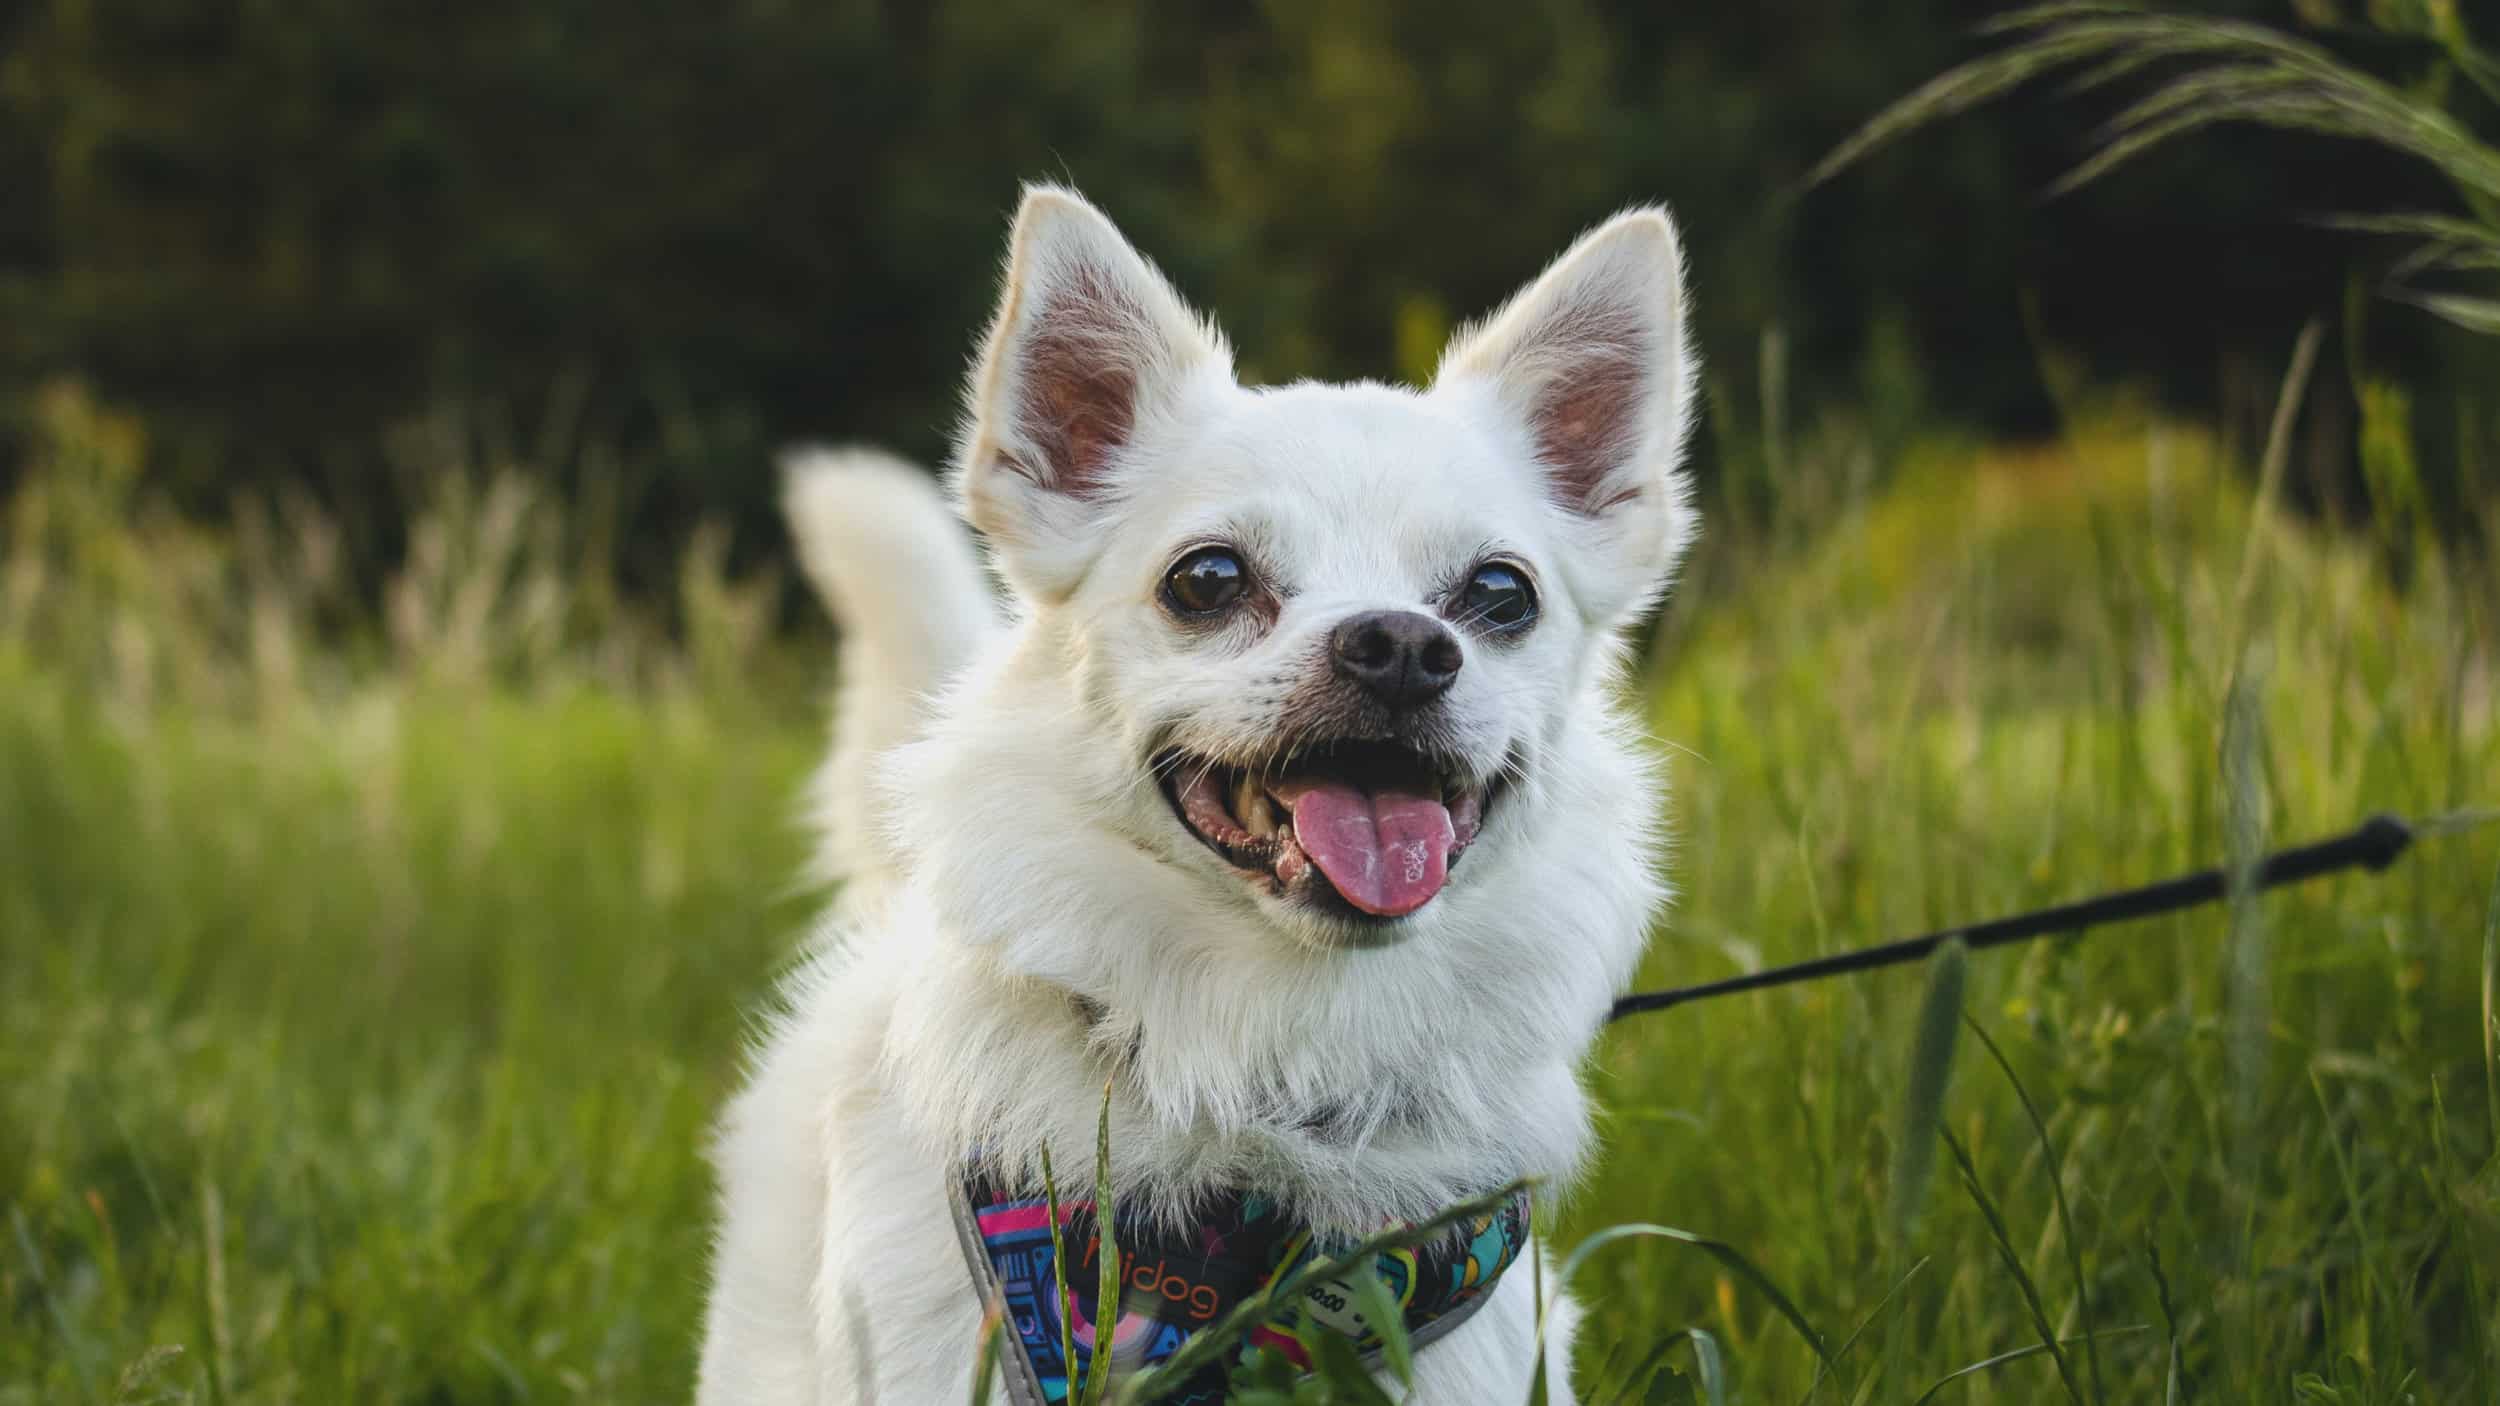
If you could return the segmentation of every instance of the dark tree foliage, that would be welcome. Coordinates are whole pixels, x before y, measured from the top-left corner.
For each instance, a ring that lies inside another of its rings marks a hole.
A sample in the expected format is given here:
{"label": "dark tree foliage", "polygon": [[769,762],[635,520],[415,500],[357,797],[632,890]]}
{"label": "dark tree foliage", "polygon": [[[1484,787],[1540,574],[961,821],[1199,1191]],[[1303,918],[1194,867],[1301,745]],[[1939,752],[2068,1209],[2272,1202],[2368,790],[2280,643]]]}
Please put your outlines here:
{"label": "dark tree foliage", "polygon": [[[799,436],[873,437],[927,458],[941,453],[1019,179],[1057,177],[1085,188],[1232,331],[1254,376],[1423,376],[1447,327],[1488,307],[1585,225],[1627,202],[1667,198],[1687,229],[1713,386],[1742,404],[1764,327],[1786,328],[1799,387],[1850,397],[1885,375],[1933,411],[2003,431],[2047,426],[2038,347],[2052,346],[2195,407],[2212,405],[2226,366],[2274,366],[2301,320],[2338,307],[2362,250],[2299,221],[2311,211],[2433,203],[2437,187],[2364,151],[2232,135],[2048,205],[2035,197],[2078,153],[2090,113],[2044,99],[1955,123],[1801,198],[1799,177],[1870,111],[1962,56],[1990,6],[1953,0],[1672,5],[1614,0],[1269,0],[1174,7],[1135,0],[729,0],[712,6],[604,0],[225,0],[10,0],[0,18],[0,394],[73,373],[148,420],[162,482],[204,511],[241,486],[284,481],[389,502],[400,471],[382,430],[445,403],[512,427],[518,454],[574,473],[570,443],[629,449],[631,538],[656,550],[696,512],[726,513],[756,542],[769,533],[771,446]],[[2205,5],[2289,21],[2264,0]]]}

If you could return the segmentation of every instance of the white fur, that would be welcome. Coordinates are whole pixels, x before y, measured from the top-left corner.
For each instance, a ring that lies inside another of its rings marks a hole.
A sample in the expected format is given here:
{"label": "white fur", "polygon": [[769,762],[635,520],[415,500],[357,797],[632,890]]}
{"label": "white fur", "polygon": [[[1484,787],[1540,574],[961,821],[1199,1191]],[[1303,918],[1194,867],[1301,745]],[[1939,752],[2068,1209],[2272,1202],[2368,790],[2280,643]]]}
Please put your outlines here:
{"label": "white fur", "polygon": [[948,514],[927,473],[881,450],[809,448],[783,456],[784,506],[804,573],[847,626],[834,747],[809,788],[819,842],[817,877],[850,884],[846,894],[856,903],[899,871],[877,809],[870,769],[876,755],[913,737],[924,722],[929,694],[987,642],[995,617],[970,542]]}
{"label": "white fur", "polygon": [[[1002,305],[972,385],[955,486],[1014,596],[1012,619],[992,635],[983,593],[929,494],[860,459],[794,476],[790,505],[810,570],[849,631],[843,747],[891,751],[874,790],[839,756],[818,794],[837,862],[868,876],[878,900],[829,919],[720,1134],[723,1215],[699,1396],[706,1405],[956,1400],[967,1389],[978,1313],[943,1198],[966,1149],[1030,1169],[1046,1144],[1081,1177],[1109,1082],[1115,1182],[1124,1204],[1171,1215],[1204,1188],[1254,1185],[1323,1230],[1366,1231],[1528,1174],[1567,1186],[1589,1149],[1578,1067],[1660,904],[1660,786],[1613,697],[1622,630],[1662,589],[1693,527],[1676,466],[1691,410],[1678,251],[1663,212],[1637,209],[1594,231],[1484,327],[1455,341],[1436,387],[1235,385],[1223,345],[1090,205],[1044,186],[1019,211]],[[1273,740],[1318,672],[1326,630],[1354,610],[1429,605],[1493,548],[1526,565],[1541,591],[1543,620],[1516,642],[1469,636],[1446,721],[1477,778],[1516,771],[1443,892],[1383,935],[1312,915],[1250,886],[1177,823],[1148,766],[1164,747],[1245,756]],[[1472,1319],[1417,1358],[1418,1404],[1520,1399],[1533,1363],[1532,1271],[1523,1262]],[[1034,341],[1075,318],[1087,328],[1087,353],[1133,395],[1125,431],[1094,457],[1055,449]],[[1279,592],[1272,619],[1191,633],[1162,613],[1156,587],[1178,550],[1215,537],[1237,545]],[[1564,467],[1540,460],[1540,395],[1579,376],[1583,356],[1633,358],[1620,459]],[[910,700],[963,657],[923,728]],[[1568,1361],[1568,1305],[1547,1326],[1555,1361]]]}

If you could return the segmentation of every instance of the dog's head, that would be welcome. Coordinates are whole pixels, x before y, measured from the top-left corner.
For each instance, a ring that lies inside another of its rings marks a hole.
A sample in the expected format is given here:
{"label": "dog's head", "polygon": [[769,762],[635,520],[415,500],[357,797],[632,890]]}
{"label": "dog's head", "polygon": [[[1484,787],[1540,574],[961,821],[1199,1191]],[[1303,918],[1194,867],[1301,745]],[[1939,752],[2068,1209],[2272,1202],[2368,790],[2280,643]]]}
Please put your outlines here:
{"label": "dog's head", "polygon": [[[1551,758],[1629,624],[1661,591],[1692,530],[1679,461],[1693,401],[1677,239],[1663,211],[1635,209],[1592,231],[1503,309],[1453,340],[1431,390],[1304,384],[1253,390],[1235,382],[1226,346],[1100,213],[1067,191],[1029,191],[1016,220],[1004,295],[973,382],[957,471],[960,495],[1040,639],[1074,684],[1069,698],[1118,772],[1081,778],[1092,823],[1300,942],[1319,947],[1390,943],[1463,903],[1487,851],[1535,842],[1542,821],[1521,793]],[[1551,805],[1567,804],[1570,789],[1539,788]]]}

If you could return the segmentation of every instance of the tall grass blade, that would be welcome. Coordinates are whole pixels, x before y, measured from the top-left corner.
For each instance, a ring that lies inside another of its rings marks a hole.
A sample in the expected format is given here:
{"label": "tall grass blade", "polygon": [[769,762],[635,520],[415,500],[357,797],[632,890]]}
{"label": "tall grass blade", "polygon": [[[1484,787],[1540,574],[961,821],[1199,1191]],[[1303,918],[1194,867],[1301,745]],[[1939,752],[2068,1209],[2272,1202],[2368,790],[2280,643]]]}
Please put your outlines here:
{"label": "tall grass blade", "polygon": [[2500,335],[2500,299],[2478,298],[2463,295],[2415,292],[2396,293],[2398,300],[2414,305],[2464,330],[2487,335]]}
{"label": "tall grass blade", "polygon": [[[2402,285],[2424,274],[2500,272],[2500,250],[2469,244],[2433,241],[2425,243],[2391,264],[2384,281],[2390,285]],[[2417,301],[2414,291],[2398,286],[2389,294],[2400,301]]]}
{"label": "tall grass blade", "polygon": [[2051,1358],[2068,1397],[2077,1406],[2083,1406],[2083,1396],[2073,1374],[2072,1367],[2050,1323],[2036,1285],[2013,1244],[2001,1211],[1977,1177],[1975,1165],[1963,1145],[1948,1129],[1940,1134],[1959,1167],[1967,1193],[1981,1212],[2003,1263],[2015,1280],[2040,1343]]}
{"label": "tall grass blade", "polygon": [[2084,1344],[2095,1403],[2106,1400],[2081,1248],[2063,1180],[2063,1161],[2037,1106],[2000,1047],[1976,1020],[1967,1021],[1970,1030],[1981,1043],[2012,1087],[2042,1149],[2062,1238],[2066,1246],[2074,1284],[2077,1321],[2081,1331],[2075,1340]]}
{"label": "tall grass blade", "polygon": [[[2457,1165],[2443,1083],[2436,1075],[2430,1080],[2431,1118],[2430,1139],[2442,1209],[2453,1222],[2471,1217],[2463,1192],[2472,1185],[2472,1178]],[[2466,1286],[2474,1322],[2500,1327],[2500,1317],[2494,1316],[2488,1267],[2481,1256],[2469,1256],[2466,1265]],[[2477,1345],[2487,1375],[2500,1363],[2500,1331],[2486,1331]]]}
{"label": "tall grass blade", "polygon": [[2495,1158],[2500,1158],[2500,869],[2496,869],[2482,935],[2480,985],[2480,1003],[2489,1124]]}
{"label": "tall grass blade", "polygon": [[2380,1280],[2378,1257],[2368,1253],[2375,1242],[2370,1222],[2370,1201],[2364,1192],[2344,1139],[2336,1135],[2334,1111],[2328,1101],[2318,1069],[2309,1070],[2309,1082],[2322,1118],[2322,1132],[2342,1183],[2346,1204],[2346,1216],[2360,1247],[2361,1283],[2364,1293],[2358,1311],[2366,1318],[2373,1307],[2373,1300],[2382,1303],[2393,1301]]}
{"label": "tall grass blade", "polygon": [[[1802,185],[1809,190],[1915,131],[1999,98],[2041,76],[2067,70],[2066,95],[2094,92],[2145,73],[2169,70],[2171,75],[2099,128],[2092,152],[2048,189],[2051,198],[2074,191],[2155,149],[2219,124],[2234,123],[2363,142],[2436,168],[2459,193],[2469,214],[2435,236],[2463,249],[2486,247],[2500,232],[2500,151],[2445,107],[2444,84],[2424,82],[2399,90],[2322,48],[2260,24],[2169,13],[2122,4],[2068,3],[2020,8],[1980,27],[2005,46],[1948,70],[1877,112],[1812,169]],[[2470,330],[2500,335],[2500,301],[2445,293],[2396,295]],[[2500,62],[2471,45],[2459,24],[2437,34],[2452,70],[2487,92],[2500,81]],[[2378,232],[2434,237],[2428,226],[2401,227],[2406,217],[2387,217]]]}
{"label": "tall grass blade", "polygon": [[1591,1254],[1609,1245],[1635,1238],[1660,1238],[1700,1250],[1761,1294],[1811,1348],[1826,1370],[1836,1370],[1837,1363],[1823,1336],[1782,1288],[1739,1251],[1725,1242],[1673,1227],[1651,1223],[1624,1223],[1596,1231],[1579,1243],[1565,1260],[1557,1277],[1557,1287],[1566,1287]]}
{"label": "tall grass blade", "polygon": [[2167,1342],[2167,1356],[2164,1397],[2165,1406],[2182,1406],[2186,1399],[2186,1389],[2183,1371],[2179,1320],[2168,1277],[2163,1269],[2158,1244],[2148,1234],[2145,1243],[2149,1272],[2154,1282],[2157,1303],[2162,1315]]}
{"label": "tall grass blade", "polygon": [[[1845,1360],[1854,1346],[1910,1281],[1932,1262],[1932,1256],[1921,1256],[1901,1275],[1833,1351],[1832,1358],[1834,1362]],[[1828,1375],[1827,1368],[1820,1363],[1801,1401],[1810,1401]]]}
{"label": "tall grass blade", "polygon": [[1531,1265],[1532,1306],[1536,1328],[1528,1406],[1548,1406],[1550,1364],[1547,1359],[1547,1301],[1545,1289],[1542,1249],[1542,1241],[1532,1238],[1529,1247]]}
{"label": "tall grass blade", "polygon": [[2245,1172],[2253,1151],[2267,1062],[2271,956],[2255,869],[2265,850],[2267,824],[2261,765],[2261,665],[2253,655],[2244,655],[2226,698],[2221,743],[2229,937],[2228,978],[2229,1046],[2235,1171]]}
{"label": "tall grass blade", "polygon": [[2299,333],[2281,385],[2260,463],[2259,481],[2250,509],[2250,518],[2234,595],[2234,623],[2237,639],[2244,648],[2248,627],[2248,614],[2261,562],[2273,542],[2275,507],[2288,461],[2292,436],[2324,331],[2323,320],[2312,318]]}
{"label": "tall grass blade", "polygon": [[1099,1247],[1099,1275],[1093,1327],[1095,1340],[1085,1383],[1084,1406],[1097,1406],[1108,1399],[1114,1368],[1114,1340],[1119,1317],[1121,1280],[1115,1231],[1110,1146],[1110,1118],[1113,1084],[1106,1079],[1098,1126],[1094,1221]]}
{"label": "tall grass blade", "polygon": [[1726,1406],[1728,1392],[1725,1368],[1720,1349],[1713,1335],[1700,1327],[1684,1329],[1684,1336],[1689,1338],[1694,1348],[1696,1376],[1700,1384],[1703,1397],[1709,1406]]}
{"label": "tall grass blade", "polygon": [[[1955,1381],[1987,1371],[2004,1364],[2038,1355],[2051,1350],[2051,1345],[2034,1343],[1964,1366],[1942,1377],[1914,1399],[1912,1406],[1923,1406],[1947,1386]],[[2088,1347],[2098,1338],[2116,1337],[2145,1330],[2150,1326],[2138,1324],[2121,1327],[2096,1334],[2085,1334],[2063,1340],[2061,1345],[2070,1346],[2080,1343]]]}
{"label": "tall grass blade", "polygon": [[1413,1349],[1403,1313],[1399,1309],[1375,1266],[1359,1269],[1352,1277],[1354,1297],[1365,1323],[1380,1339],[1383,1362],[1401,1384],[1412,1385]]}
{"label": "tall grass blade", "polygon": [[1000,1342],[1004,1313],[1003,1302],[994,1294],[985,1308],[979,1331],[976,1373],[970,1395],[970,1406],[988,1406],[994,1391],[1000,1362]]}
{"label": "tall grass blade", "polygon": [[1951,69],[1879,112],[1809,171],[1801,184],[1808,189],[1822,185],[1846,169],[1922,127],[1982,105],[2081,55],[2063,46],[2043,46],[2036,42]]}
{"label": "tall grass blade", "polygon": [[[1073,1302],[1067,1282],[1067,1257],[1060,1202],[1056,1191],[1055,1174],[1049,1149],[1046,1142],[1040,1151],[1053,1257],[1053,1283],[1059,1298],[1056,1306],[1060,1323],[1061,1361],[1072,1372],[1076,1361],[1073,1349]],[[1097,1202],[1096,1220],[1102,1219],[1103,1207]]]}
{"label": "tall grass blade", "polygon": [[2083,190],[2158,147],[2227,119],[2210,107],[2175,113],[2170,117],[2130,128],[2050,183],[2042,193],[2043,200],[2051,200]]}
{"label": "tall grass blade", "polygon": [[224,1221],[222,1199],[213,1177],[201,1183],[201,1223],[205,1269],[202,1286],[202,1306],[209,1343],[208,1376],[212,1406],[222,1406],[234,1388],[231,1320],[224,1248]]}
{"label": "tall grass blade", "polygon": [[[1588,1406],[1647,1406],[1671,1400],[1690,1402],[1694,1399],[1689,1386],[1680,1394],[1657,1380],[1669,1357],[1689,1340],[1693,1345],[1696,1358],[1696,1378],[1703,1381],[1702,1398],[1716,1405],[1724,1400],[1725,1382],[1724,1360],[1715,1338],[1702,1328],[1686,1328],[1653,1343],[1604,1395],[1589,1397]],[[1718,1382],[1715,1391],[1709,1383]]]}
{"label": "tall grass blade", "polygon": [[1914,1230],[1933,1169],[1935,1148],[1957,1035],[1961,1027],[1967,972],[1967,947],[1957,938],[1940,945],[1929,960],[1929,973],[1907,1077],[1891,1170],[1890,1224],[1896,1244],[1907,1245]]}
{"label": "tall grass blade", "polygon": [[152,1384],[183,1357],[183,1350],[179,1345],[161,1344],[150,1348],[127,1364],[117,1378],[112,1399],[115,1406],[147,1406],[151,1403],[185,1400],[188,1396],[177,1388],[158,1389]]}
{"label": "tall grass blade", "polygon": [[2466,218],[2432,212],[2401,212],[2390,214],[2338,214],[2319,217],[2315,222],[2322,227],[2366,234],[2405,235],[2466,246],[2500,249],[2500,230]]}

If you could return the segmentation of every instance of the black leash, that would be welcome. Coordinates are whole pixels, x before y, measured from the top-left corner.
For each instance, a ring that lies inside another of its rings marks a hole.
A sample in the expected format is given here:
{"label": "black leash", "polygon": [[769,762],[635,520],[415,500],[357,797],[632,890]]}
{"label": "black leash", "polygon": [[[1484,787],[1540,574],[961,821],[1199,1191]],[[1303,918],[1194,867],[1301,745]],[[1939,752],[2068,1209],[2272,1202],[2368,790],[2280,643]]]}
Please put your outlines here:
{"label": "black leash", "polygon": [[[2226,870],[2216,867],[2135,888],[2026,913],[1693,986],[1628,994],[1615,1000],[1608,1021],[1710,998],[1919,961],[1954,937],[1976,950],[2173,912],[2223,899],[2228,888]],[[2416,826],[2391,815],[2373,815],[2345,834],[2268,854],[2258,862],[2252,886],[2259,891],[2353,868],[2383,871],[2403,855],[2419,833],[2438,833],[2495,819],[2493,812],[2461,812]]]}

